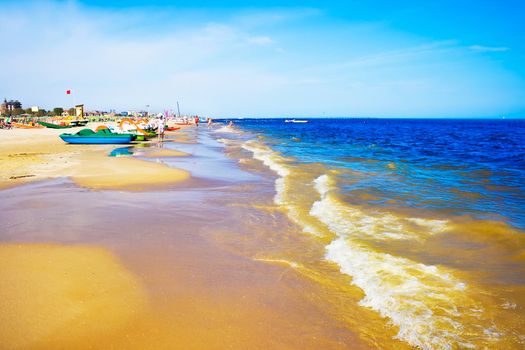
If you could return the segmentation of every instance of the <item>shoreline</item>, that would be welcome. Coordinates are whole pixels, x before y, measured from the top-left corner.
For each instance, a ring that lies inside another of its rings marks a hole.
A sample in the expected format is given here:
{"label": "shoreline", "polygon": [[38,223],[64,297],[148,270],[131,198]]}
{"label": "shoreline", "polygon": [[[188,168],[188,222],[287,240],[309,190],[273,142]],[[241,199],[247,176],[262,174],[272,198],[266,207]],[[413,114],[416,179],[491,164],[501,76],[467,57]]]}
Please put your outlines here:
{"label": "shoreline", "polygon": [[[64,277],[64,270],[50,270],[49,280],[31,278],[40,276],[32,254],[58,262],[70,247],[102,248],[118,265],[96,273],[112,280],[125,272],[137,279],[136,295],[145,295],[145,306],[130,299],[129,305],[136,305],[136,316],[110,312],[103,317],[117,317],[105,334],[83,328],[71,336],[66,332],[53,332],[52,343],[32,348],[55,348],[63,342],[72,347],[162,348],[171,347],[197,348],[328,349],[365,349],[383,347],[409,350],[414,345],[497,344],[506,349],[520,342],[519,326],[523,302],[523,236],[501,223],[441,215],[416,208],[382,211],[361,197],[346,201],[335,186],[338,173],[320,164],[302,164],[274,150],[271,142],[239,129],[217,126],[213,128],[190,128],[169,135],[163,144],[133,145],[118,152],[122,157],[109,157],[109,149],[89,149],[77,156],[79,164],[91,164],[86,179],[99,177],[95,185],[86,185],[73,175],[84,167],[68,167],[68,175],[1,190],[0,221],[5,223],[0,241],[26,251],[30,270],[13,270],[9,247],[0,256],[4,261],[0,277],[33,276],[21,282],[25,291],[48,287],[44,281],[54,281],[51,285],[66,285],[75,279]],[[112,168],[105,163],[136,165],[147,163],[192,174],[188,179],[164,185],[134,185],[129,190],[115,181],[123,175],[104,178]],[[106,290],[100,278],[71,284],[72,289],[89,289],[93,283]],[[54,289],[66,306],[74,308],[78,300],[68,298],[72,293]],[[32,294],[9,289],[1,300],[15,300]],[[29,314],[24,308],[6,314],[22,325],[20,316]],[[98,312],[88,311],[79,316],[89,326]],[[86,330],[95,341],[81,345]],[[56,303],[57,296],[40,301],[44,306]],[[92,298],[112,299],[117,295],[96,295]],[[351,171],[350,175],[364,178],[364,174]],[[397,167],[386,167],[387,171],[396,172]]]}
{"label": "shoreline", "polygon": [[[262,262],[231,249],[225,235],[241,237],[247,228],[231,205],[249,188],[262,185],[250,177],[241,180],[229,161],[218,159],[210,146],[203,145],[196,129],[169,137],[179,139],[184,152],[175,151],[177,142],[167,142],[165,148],[140,149],[138,157],[109,158],[109,147],[87,147],[84,155],[69,154],[57,144],[45,148],[37,143],[29,143],[15,151],[20,153],[57,151],[53,164],[75,160],[75,164],[44,171],[35,166],[42,158],[25,159],[20,169],[40,169],[39,176],[16,182],[17,186],[4,187],[0,213],[0,221],[6,224],[0,238],[0,280],[9,284],[10,288],[0,287],[0,324],[14,325],[0,330],[0,340],[8,347],[23,347],[29,349],[94,348],[156,349],[161,348],[222,349],[283,349],[366,349],[364,342],[305,294],[305,289],[319,292],[316,284],[287,267]],[[178,186],[147,182],[150,174],[141,174],[130,192],[119,180],[117,175],[106,178],[108,172],[125,162],[129,169],[150,164],[157,170],[182,171],[168,166],[176,166],[177,159],[184,160],[188,175],[197,158],[208,166],[196,170],[200,177],[175,182]],[[225,179],[217,184],[213,179],[223,161]],[[137,192],[137,182],[146,186]],[[97,167],[106,160],[113,164]],[[90,173],[83,177],[77,175],[83,171]]]}

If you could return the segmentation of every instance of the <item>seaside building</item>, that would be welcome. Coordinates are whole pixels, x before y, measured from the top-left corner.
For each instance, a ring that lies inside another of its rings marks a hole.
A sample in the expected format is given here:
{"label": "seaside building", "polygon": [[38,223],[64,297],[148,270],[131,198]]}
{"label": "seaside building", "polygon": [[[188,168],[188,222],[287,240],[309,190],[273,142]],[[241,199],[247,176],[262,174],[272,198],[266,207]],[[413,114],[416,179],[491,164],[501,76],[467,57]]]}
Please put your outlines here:
{"label": "seaside building", "polygon": [[2,104],[0,106],[0,114],[4,114],[10,111],[12,111],[16,109],[21,109],[22,107],[22,103],[17,100],[13,100],[7,101],[7,99],[5,97],[4,100]]}
{"label": "seaside building", "polygon": [[75,106],[75,114],[77,118],[84,118],[84,105],[82,104]]}

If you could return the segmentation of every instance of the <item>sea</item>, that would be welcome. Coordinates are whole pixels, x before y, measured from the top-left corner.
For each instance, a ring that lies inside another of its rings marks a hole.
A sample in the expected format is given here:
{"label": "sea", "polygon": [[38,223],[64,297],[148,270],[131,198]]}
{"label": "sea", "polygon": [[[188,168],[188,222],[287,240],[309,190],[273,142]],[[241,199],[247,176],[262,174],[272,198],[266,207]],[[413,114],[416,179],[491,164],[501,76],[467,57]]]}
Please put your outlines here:
{"label": "sea", "polygon": [[242,172],[259,176],[259,186],[243,206],[253,205],[253,198],[263,196],[256,209],[271,216],[284,215],[293,228],[262,222],[254,215],[245,216],[245,222],[252,222],[253,231],[265,225],[271,228],[271,239],[248,233],[241,250],[258,261],[286,266],[321,287],[312,297],[374,348],[457,349],[517,349],[525,346],[525,120],[467,119],[314,119],[304,123],[295,123],[280,119],[239,119],[215,121],[211,134],[229,158]]}

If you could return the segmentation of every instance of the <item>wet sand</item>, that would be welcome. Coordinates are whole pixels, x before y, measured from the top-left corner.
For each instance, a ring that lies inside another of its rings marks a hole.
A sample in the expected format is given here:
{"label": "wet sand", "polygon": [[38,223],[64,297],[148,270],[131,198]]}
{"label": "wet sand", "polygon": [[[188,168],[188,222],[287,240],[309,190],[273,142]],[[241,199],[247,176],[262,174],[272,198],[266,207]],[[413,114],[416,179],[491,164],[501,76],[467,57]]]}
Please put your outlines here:
{"label": "wet sand", "polygon": [[239,234],[242,229],[234,218],[228,218],[228,209],[210,204],[210,191],[218,190],[216,196],[221,197],[226,189],[207,187],[159,192],[137,192],[87,191],[68,181],[58,181],[33,184],[3,191],[0,220],[3,224],[0,249],[0,277],[2,281],[0,305],[2,325],[11,325],[0,334],[4,348],[50,349],[71,348],[83,349],[92,348],[152,349],[167,348],[204,349],[353,349],[366,348],[354,334],[308,299],[308,291],[318,288],[285,266],[274,266],[258,262],[233,253],[217,243],[214,237],[224,232]]}

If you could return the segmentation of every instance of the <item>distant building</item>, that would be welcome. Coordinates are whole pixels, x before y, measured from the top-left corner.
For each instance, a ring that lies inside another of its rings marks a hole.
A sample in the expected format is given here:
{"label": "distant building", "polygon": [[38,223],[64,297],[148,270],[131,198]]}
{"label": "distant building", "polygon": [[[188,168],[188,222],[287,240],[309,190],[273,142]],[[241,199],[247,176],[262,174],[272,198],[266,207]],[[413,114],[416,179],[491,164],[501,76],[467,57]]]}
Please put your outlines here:
{"label": "distant building", "polygon": [[37,106],[32,106],[31,109],[32,112],[38,112],[39,111],[39,107]]}
{"label": "distant building", "polygon": [[4,98],[4,102],[0,105],[0,114],[4,114],[10,111],[12,111],[16,109],[20,109],[22,108],[22,104],[17,100],[13,100],[7,101],[8,100]]}
{"label": "distant building", "polygon": [[75,106],[75,113],[77,118],[79,118],[83,119],[84,117],[84,105],[82,104]]}

